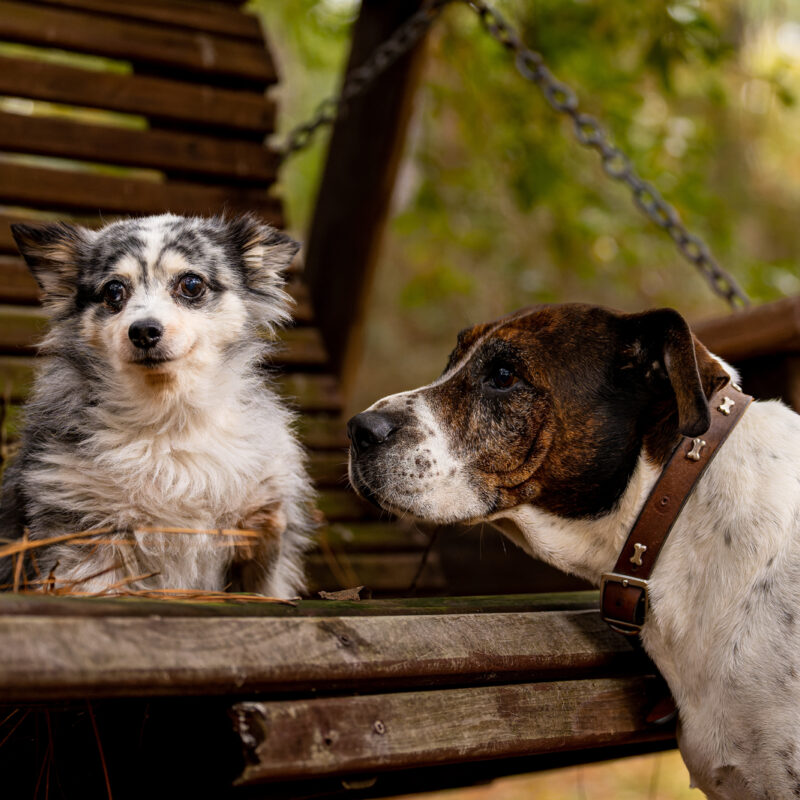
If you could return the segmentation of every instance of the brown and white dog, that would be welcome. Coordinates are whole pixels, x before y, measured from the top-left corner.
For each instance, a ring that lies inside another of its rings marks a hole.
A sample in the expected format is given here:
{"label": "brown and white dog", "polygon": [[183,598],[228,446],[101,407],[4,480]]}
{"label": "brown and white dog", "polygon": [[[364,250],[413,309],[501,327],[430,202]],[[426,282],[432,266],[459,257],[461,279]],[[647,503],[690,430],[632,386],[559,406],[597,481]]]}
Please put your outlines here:
{"label": "brown and white dog", "polygon": [[[539,306],[462,332],[443,375],[428,386],[384,398],[350,421],[350,478],[357,492],[389,511],[439,523],[489,521],[526,552],[595,583],[612,568],[625,539],[661,469],[682,436],[699,436],[709,427],[708,398],[736,374],[694,338],[682,317],[670,308],[632,315],[585,305]],[[669,683],[681,715],[680,749],[695,782],[712,799],[800,798],[800,417],[781,403],[773,401],[752,404],[692,493],[664,548],[650,583],[650,610],[641,641]]]}

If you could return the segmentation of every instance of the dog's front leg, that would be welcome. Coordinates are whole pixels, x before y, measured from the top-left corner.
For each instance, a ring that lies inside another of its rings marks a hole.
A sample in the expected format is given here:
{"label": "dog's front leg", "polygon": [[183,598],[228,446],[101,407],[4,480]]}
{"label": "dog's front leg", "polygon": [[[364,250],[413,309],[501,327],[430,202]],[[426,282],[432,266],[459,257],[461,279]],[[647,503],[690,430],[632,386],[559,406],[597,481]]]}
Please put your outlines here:
{"label": "dog's front leg", "polygon": [[287,516],[281,504],[277,503],[258,509],[244,517],[240,526],[249,532],[236,546],[231,567],[231,590],[268,594],[268,588],[272,582],[271,578],[279,563],[281,551],[281,539],[287,527]]}

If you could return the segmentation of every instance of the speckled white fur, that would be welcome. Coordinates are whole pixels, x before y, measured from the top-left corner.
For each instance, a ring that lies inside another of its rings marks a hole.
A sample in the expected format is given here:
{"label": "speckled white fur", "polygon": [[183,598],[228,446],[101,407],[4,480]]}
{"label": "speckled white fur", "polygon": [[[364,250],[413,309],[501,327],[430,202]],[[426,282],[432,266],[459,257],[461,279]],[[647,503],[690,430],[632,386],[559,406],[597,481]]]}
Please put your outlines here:
{"label": "speckled white fur", "polygon": [[[657,563],[651,582],[650,613],[642,634],[643,645],[667,680],[680,710],[680,748],[694,782],[713,800],[778,800],[800,797],[800,417],[778,401],[753,403],[703,476],[678,519]],[[625,540],[661,470],[642,455],[624,493],[613,511],[593,519],[568,519],[526,504],[486,517],[473,484],[463,479],[449,442],[422,397],[426,387],[379,401],[368,410],[398,410],[410,397],[414,404],[409,410],[426,435],[404,454],[392,449],[392,470],[399,463],[411,464],[420,453],[430,453],[435,463],[422,480],[414,476],[386,481],[390,488],[407,485],[414,495],[398,501],[399,510],[432,521],[472,520],[490,522],[526,552],[560,569],[599,584],[601,574],[612,569]],[[469,354],[440,380],[448,379],[469,360]],[[736,381],[736,372],[719,360]]]}
{"label": "speckled white fur", "polygon": [[[777,401],[752,404],[702,478],[675,525],[653,573],[650,594],[651,607],[641,641],[668,682],[681,712],[680,748],[695,783],[713,800],[774,800],[800,796],[800,457],[800,417]],[[659,473],[643,456],[616,511],[595,520],[568,520],[525,505],[503,513],[491,520],[528,553],[598,584],[601,574],[612,569],[625,538]]]}
{"label": "speckled white fur", "polygon": [[[293,241],[253,220],[243,220],[234,233],[226,220],[187,219],[166,215],[121,223],[97,233],[82,231],[86,272],[100,261],[96,243],[104,236],[107,269],[97,280],[107,282],[109,274],[129,282],[127,303],[115,314],[97,315],[93,305],[73,310],[68,286],[50,307],[57,317],[43,344],[44,356],[35,382],[22,452],[5,477],[1,528],[6,535],[19,535],[22,523],[36,539],[71,531],[112,527],[126,541],[102,545],[89,557],[84,547],[54,546],[42,551],[40,564],[45,573],[54,567],[56,579],[84,592],[100,591],[116,581],[154,572],[152,577],[130,584],[135,588],[224,589],[238,552],[230,539],[215,535],[145,533],[148,528],[228,529],[257,527],[267,513],[274,528],[264,535],[275,540],[248,562],[245,590],[289,598],[304,588],[301,557],[309,542],[311,489],[303,452],[292,431],[293,417],[265,379],[261,364],[268,347],[261,332],[288,319],[289,300],[282,290],[282,273],[296,249]],[[141,366],[128,332],[132,322],[152,318],[164,328],[158,352],[168,360],[153,367]],[[180,275],[204,270],[227,288],[213,292],[209,307],[199,310],[173,297]],[[76,440],[60,436],[74,428]],[[52,274],[39,276],[46,288]],[[195,263],[185,254],[195,247]]]}

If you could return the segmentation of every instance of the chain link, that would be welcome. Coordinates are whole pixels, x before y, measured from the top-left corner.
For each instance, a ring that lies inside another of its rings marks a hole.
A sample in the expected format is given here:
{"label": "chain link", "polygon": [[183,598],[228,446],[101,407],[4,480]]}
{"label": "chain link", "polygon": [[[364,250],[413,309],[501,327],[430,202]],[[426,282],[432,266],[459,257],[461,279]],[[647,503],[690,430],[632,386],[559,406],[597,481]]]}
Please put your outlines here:
{"label": "chain link", "polygon": [[[661,197],[657,189],[638,175],[628,157],[610,141],[602,126],[596,118],[579,110],[578,96],[571,88],[553,76],[539,53],[527,47],[513,28],[509,26],[501,15],[482,0],[461,0],[475,12],[487,33],[513,55],[516,68],[523,77],[537,85],[552,109],[570,119],[575,138],[584,146],[597,151],[607,177],[629,186],[636,206],[654,223],[667,232],[684,258],[696,267],[706,279],[714,293],[727,300],[732,307],[750,305],[749,299],[733,277],[719,265],[702,239],[687,230],[675,208]],[[452,0],[427,0],[424,5],[379,46],[363,64],[348,74],[338,98],[328,98],[321,103],[310,121],[293,129],[282,152],[285,157],[306,147],[320,127],[333,123],[337,116],[346,112],[347,103],[359,95],[387,68],[419,41],[442,10]]]}
{"label": "chain link", "polygon": [[516,68],[524,78],[536,84],[553,110],[571,119],[573,132],[579,143],[598,152],[605,172],[611,179],[624,183],[630,188],[636,206],[653,222],[668,233],[683,256],[698,269],[708,282],[713,292],[727,300],[732,307],[750,305],[749,299],[733,277],[719,265],[704,242],[687,230],[675,208],[663,199],[657,189],[638,175],[627,156],[610,142],[602,126],[594,117],[579,110],[578,98],[570,87],[556,79],[544,64],[541,54],[529,49],[498,12],[491,8],[482,0],[463,0],[477,14],[485,30],[504,47],[514,53]]}
{"label": "chain link", "polygon": [[338,116],[346,114],[348,102],[363,93],[386,69],[418,43],[443,8],[451,0],[426,0],[422,7],[402,24],[383,42],[375,49],[363,64],[347,73],[344,83],[338,96],[325,98],[317,107],[310,120],[291,129],[280,155],[285,158],[309,146],[318,130],[333,123]]}

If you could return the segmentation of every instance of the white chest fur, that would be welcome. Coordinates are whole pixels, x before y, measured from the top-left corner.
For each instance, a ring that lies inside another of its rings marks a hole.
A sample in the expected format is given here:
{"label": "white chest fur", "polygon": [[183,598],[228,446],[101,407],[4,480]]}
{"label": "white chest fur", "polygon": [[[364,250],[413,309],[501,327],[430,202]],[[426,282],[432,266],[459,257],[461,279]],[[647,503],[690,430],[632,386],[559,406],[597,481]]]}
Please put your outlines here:
{"label": "white chest fur", "polygon": [[246,511],[258,506],[260,495],[268,492],[265,482],[282,480],[275,472],[281,452],[294,445],[287,427],[287,414],[266,394],[256,404],[226,403],[214,407],[180,406],[143,423],[140,415],[120,413],[121,408],[97,410],[96,428],[80,446],[66,450],[54,450],[43,456],[41,466],[29,475],[40,500],[65,509],[84,519],[85,526],[179,525],[189,527],[234,527]]}

